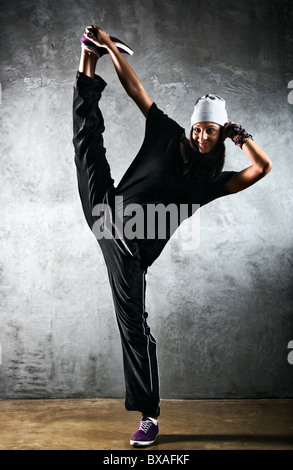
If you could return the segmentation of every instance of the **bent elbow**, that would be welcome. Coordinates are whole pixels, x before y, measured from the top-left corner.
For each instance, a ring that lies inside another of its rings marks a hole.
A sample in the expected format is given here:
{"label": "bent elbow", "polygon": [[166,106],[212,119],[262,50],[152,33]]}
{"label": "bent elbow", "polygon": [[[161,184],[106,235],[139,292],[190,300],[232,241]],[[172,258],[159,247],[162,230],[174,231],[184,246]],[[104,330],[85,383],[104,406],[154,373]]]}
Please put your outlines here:
{"label": "bent elbow", "polygon": [[263,162],[263,163],[258,165],[257,172],[260,178],[262,178],[268,174],[271,170],[273,168],[273,164],[271,160],[269,158],[267,161]]}
{"label": "bent elbow", "polygon": [[263,176],[265,176],[272,170],[273,166],[273,164],[271,160],[270,160],[263,166],[262,171]]}

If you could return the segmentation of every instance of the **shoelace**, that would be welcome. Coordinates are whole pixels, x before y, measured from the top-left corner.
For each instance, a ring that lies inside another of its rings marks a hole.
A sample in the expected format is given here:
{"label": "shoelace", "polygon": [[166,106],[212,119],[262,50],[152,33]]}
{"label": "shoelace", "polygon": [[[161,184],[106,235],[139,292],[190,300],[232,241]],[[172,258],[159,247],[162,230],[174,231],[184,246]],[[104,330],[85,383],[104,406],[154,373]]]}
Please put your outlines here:
{"label": "shoelace", "polygon": [[149,420],[145,420],[147,421],[141,421],[140,425],[139,430],[143,431],[146,434],[147,433],[152,424],[153,423]]}

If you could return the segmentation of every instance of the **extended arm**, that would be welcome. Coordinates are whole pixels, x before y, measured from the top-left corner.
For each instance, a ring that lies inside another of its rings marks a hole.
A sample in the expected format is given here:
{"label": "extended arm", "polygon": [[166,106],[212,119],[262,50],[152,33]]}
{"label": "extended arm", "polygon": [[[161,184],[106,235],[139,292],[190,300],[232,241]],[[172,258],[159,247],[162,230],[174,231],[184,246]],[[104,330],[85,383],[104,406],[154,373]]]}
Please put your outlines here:
{"label": "extended arm", "polygon": [[115,43],[111,41],[109,34],[100,28],[97,28],[97,40],[91,35],[87,33],[87,37],[100,46],[106,47],[110,55],[120,81],[128,95],[132,98],[144,115],[146,117],[149,110],[153,102],[146,92],[140,80],[118,49]]}
{"label": "extended arm", "polygon": [[[251,161],[252,165],[239,172],[235,173],[229,181],[226,186],[229,192],[234,193],[241,191],[256,183],[257,182],[269,173],[273,166],[272,162],[268,156],[252,138],[248,138],[242,145],[242,149],[249,159]],[[233,140],[238,139],[235,135]],[[227,136],[232,137],[228,132]]]}

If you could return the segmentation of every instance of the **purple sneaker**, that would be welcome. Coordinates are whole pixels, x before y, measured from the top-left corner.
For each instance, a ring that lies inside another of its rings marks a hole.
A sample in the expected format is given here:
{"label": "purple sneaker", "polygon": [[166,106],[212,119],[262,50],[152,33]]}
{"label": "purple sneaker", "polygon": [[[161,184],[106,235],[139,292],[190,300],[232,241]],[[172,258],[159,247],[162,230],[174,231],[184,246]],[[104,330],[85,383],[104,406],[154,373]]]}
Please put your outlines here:
{"label": "purple sneaker", "polygon": [[[82,46],[86,49],[92,52],[96,53],[96,54],[99,58],[105,55],[109,54],[109,53],[106,48],[99,46],[98,46],[89,39],[84,35],[83,35],[81,39]],[[126,54],[131,55],[133,54],[133,50],[128,46],[120,40],[112,36],[110,36],[111,40],[115,43],[119,51]],[[94,28],[86,28],[86,32],[89,33],[93,34],[95,37],[95,32]]]}
{"label": "purple sneaker", "polygon": [[147,417],[142,417],[139,428],[137,430],[133,435],[130,441],[130,444],[134,446],[146,446],[150,445],[154,443],[157,437],[159,429],[157,424],[156,424],[151,420]]}

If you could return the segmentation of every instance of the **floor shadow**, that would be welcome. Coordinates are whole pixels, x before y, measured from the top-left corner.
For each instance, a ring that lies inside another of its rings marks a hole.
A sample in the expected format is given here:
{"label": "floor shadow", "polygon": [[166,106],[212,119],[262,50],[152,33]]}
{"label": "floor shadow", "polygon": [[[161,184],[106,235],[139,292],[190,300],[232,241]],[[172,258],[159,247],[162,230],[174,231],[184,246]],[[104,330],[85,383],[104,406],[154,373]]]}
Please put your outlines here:
{"label": "floor shadow", "polygon": [[226,442],[240,442],[266,444],[272,444],[274,443],[280,445],[280,444],[289,445],[291,444],[293,450],[293,435],[265,435],[225,434],[221,435],[207,434],[160,434],[156,442],[158,444],[176,443],[201,442],[211,442],[215,443],[217,442],[221,443]]}

